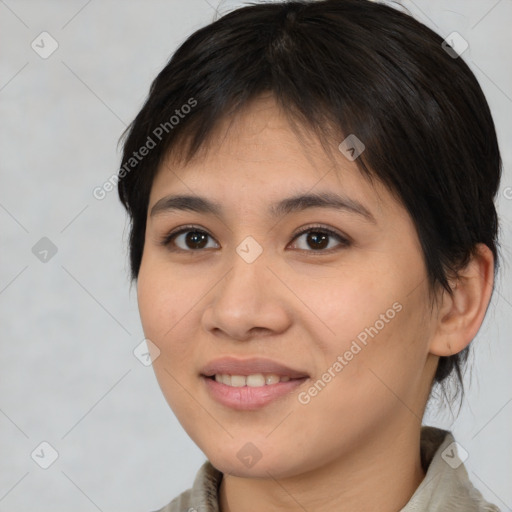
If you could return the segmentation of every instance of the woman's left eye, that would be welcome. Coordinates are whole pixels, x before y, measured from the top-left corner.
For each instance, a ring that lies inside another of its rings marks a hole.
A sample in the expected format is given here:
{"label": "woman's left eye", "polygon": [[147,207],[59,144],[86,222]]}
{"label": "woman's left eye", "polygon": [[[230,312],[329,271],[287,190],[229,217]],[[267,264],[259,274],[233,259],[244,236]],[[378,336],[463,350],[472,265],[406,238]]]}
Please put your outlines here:
{"label": "woman's left eye", "polygon": [[[350,241],[338,233],[330,229],[323,227],[317,227],[313,226],[307,228],[296,234],[293,238],[292,242],[299,240],[304,237],[302,247],[296,248],[310,252],[328,252],[333,249],[332,238],[338,239],[338,246],[345,247],[350,246]],[[203,249],[216,247],[208,246],[208,238],[213,239],[206,231],[193,226],[188,226],[180,229],[165,236],[161,243],[172,251],[179,250],[186,252],[197,252]],[[312,251],[305,247],[303,243],[307,244]]]}
{"label": "woman's left eye", "polygon": [[[327,228],[319,227],[310,227],[295,235],[293,240],[297,240],[306,235],[304,240],[314,251],[327,252],[334,247],[329,243],[334,237],[339,241],[338,245],[342,247],[346,247],[350,245],[349,240],[338,233]],[[308,250],[307,248],[299,247],[302,250]]]}

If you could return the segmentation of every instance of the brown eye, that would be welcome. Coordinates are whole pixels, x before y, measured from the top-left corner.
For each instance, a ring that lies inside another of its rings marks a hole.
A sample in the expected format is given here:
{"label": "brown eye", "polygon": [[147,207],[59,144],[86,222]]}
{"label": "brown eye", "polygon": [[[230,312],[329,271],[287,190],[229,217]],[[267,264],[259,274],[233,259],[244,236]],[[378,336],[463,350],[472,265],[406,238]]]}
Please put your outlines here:
{"label": "brown eye", "polygon": [[312,248],[316,250],[324,249],[328,246],[329,240],[330,235],[324,233],[316,232],[308,232],[306,239],[306,243]]}
{"label": "brown eye", "polygon": [[[304,236],[303,246],[297,248],[311,252],[319,251],[320,252],[327,252],[331,249],[338,247],[345,247],[351,244],[348,240],[332,230],[325,228],[320,228],[310,227],[297,234],[293,240],[297,240]],[[333,238],[338,240],[338,244],[332,244],[331,242]]]}
{"label": "brown eye", "polygon": [[188,248],[195,249],[200,249],[204,248],[207,244],[207,239],[209,235],[205,233],[196,231],[190,231],[185,233],[184,243]]}
{"label": "brown eye", "polygon": [[179,250],[192,252],[208,248],[208,238],[212,238],[207,232],[197,229],[183,228],[178,231],[167,235],[162,242],[163,245],[168,246],[170,250],[176,250],[175,247]]}

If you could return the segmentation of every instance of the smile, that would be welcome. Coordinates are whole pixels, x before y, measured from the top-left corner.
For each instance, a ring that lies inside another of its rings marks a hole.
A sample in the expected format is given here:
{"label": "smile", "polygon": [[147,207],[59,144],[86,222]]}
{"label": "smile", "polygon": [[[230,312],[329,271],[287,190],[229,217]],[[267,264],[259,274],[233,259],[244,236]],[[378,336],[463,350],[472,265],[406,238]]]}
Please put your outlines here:
{"label": "smile", "polygon": [[279,382],[286,382],[290,380],[290,376],[282,376],[275,374],[269,374],[255,373],[247,376],[241,375],[215,374],[214,378],[216,382],[224,384],[233,387],[241,387],[245,386],[254,387],[260,387],[275,384]]}

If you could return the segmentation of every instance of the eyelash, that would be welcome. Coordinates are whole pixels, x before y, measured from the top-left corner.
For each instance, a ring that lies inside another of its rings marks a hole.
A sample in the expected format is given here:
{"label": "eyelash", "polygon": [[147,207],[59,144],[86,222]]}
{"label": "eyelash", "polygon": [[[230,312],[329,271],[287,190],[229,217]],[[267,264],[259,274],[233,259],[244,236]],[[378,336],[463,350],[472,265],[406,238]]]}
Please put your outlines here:
{"label": "eyelash", "polygon": [[[327,249],[312,250],[298,249],[302,251],[319,254],[320,253],[329,254],[334,250],[347,247],[351,245],[351,241],[337,232],[321,225],[313,225],[305,228],[293,235],[292,242],[294,241],[304,234],[310,232],[323,234],[337,238],[340,243],[338,247]],[[186,225],[164,236],[160,243],[163,246],[167,247],[170,251],[177,252],[199,253],[204,251],[204,249],[190,249],[186,250],[175,247],[171,248],[171,243],[175,238],[181,234],[189,232],[195,232],[205,234],[213,239],[213,238],[208,232],[193,225]]]}

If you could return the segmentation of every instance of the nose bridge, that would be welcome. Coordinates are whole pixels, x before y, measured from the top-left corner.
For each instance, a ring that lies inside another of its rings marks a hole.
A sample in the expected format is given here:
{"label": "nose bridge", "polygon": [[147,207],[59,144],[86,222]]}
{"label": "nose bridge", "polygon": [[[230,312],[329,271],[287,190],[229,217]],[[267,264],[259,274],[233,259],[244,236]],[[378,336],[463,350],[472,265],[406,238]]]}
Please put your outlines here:
{"label": "nose bridge", "polygon": [[268,280],[269,269],[267,269],[268,259],[263,253],[263,247],[251,237],[246,237],[236,248],[234,253],[230,259],[231,269],[226,276],[219,290],[220,296],[216,299],[223,301],[235,311],[237,306],[244,309],[250,308],[253,312],[260,308],[260,302],[265,300],[265,295],[270,291],[268,287],[263,286]]}
{"label": "nose bridge", "polygon": [[279,282],[268,268],[269,262],[261,246],[253,239],[244,239],[237,247],[229,261],[230,268],[221,281],[213,290],[213,298],[204,313],[203,321],[205,328],[211,330],[220,329],[229,337],[240,339],[245,339],[250,335],[249,331],[263,329],[273,331],[283,329],[287,321],[287,316],[278,290]]}

